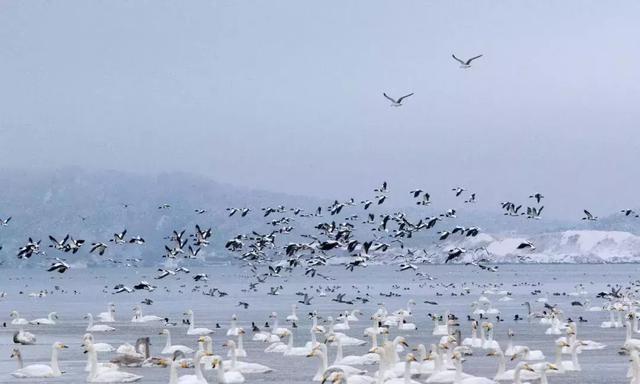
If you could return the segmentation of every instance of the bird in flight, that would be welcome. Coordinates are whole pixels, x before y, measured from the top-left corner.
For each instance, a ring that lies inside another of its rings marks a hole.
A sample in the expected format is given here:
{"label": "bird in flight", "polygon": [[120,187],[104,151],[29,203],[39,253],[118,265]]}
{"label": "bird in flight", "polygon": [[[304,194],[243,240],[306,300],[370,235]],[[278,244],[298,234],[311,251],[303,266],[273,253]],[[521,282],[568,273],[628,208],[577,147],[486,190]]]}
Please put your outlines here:
{"label": "bird in flight", "polygon": [[471,62],[474,60],[479,58],[483,56],[484,55],[479,55],[471,58],[465,61],[462,60],[456,57],[455,54],[452,54],[452,57],[457,61],[460,63],[460,68],[467,69],[471,67]]}
{"label": "bird in flight", "polygon": [[398,107],[402,106],[402,104],[403,100],[413,95],[415,93],[411,93],[403,96],[398,99],[397,100],[389,96],[385,93],[383,93],[383,96],[392,102],[391,106]]}

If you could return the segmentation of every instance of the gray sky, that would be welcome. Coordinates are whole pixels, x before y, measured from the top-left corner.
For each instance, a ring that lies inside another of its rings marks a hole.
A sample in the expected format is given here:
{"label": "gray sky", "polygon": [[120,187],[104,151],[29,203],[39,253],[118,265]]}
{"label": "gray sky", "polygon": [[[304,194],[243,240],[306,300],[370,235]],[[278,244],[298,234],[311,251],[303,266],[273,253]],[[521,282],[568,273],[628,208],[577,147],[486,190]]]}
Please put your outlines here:
{"label": "gray sky", "polygon": [[[328,197],[362,197],[385,178],[397,192],[420,186],[449,204],[451,187],[461,185],[477,192],[481,207],[495,209],[495,202],[508,199],[525,201],[529,193],[541,190],[547,197],[547,216],[577,218],[585,207],[600,215],[628,206],[639,207],[637,162],[640,157],[640,2],[636,1],[328,1],[0,1],[0,151],[4,168],[79,166],[151,172],[181,170],[204,174],[220,181],[283,192]],[[395,96],[415,91],[402,108],[391,108],[381,94],[385,91]],[[484,53],[471,70],[461,70],[449,55],[464,57]]]}

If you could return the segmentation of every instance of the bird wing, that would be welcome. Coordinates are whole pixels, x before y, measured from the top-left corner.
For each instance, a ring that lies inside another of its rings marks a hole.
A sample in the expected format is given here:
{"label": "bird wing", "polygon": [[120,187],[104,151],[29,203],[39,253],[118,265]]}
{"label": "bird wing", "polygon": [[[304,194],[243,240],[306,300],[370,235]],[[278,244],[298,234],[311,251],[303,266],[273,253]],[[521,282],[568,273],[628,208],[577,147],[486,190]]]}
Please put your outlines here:
{"label": "bird wing", "polygon": [[465,64],[465,62],[455,56],[455,54],[452,54],[452,57],[457,61],[462,64]]}
{"label": "bird wing", "polygon": [[392,98],[385,93],[383,91],[383,96],[389,100],[394,103],[397,103],[397,101]]}
{"label": "bird wing", "polygon": [[585,214],[588,218],[592,218],[593,216],[590,212],[585,209],[586,210],[583,210]]}
{"label": "bird wing", "polygon": [[398,103],[402,103],[402,102],[404,99],[409,97],[413,95],[415,93],[412,93],[405,95],[398,99]]}
{"label": "bird wing", "polygon": [[482,54],[471,58],[467,60],[466,64],[468,65],[474,60],[479,58],[483,56]]}

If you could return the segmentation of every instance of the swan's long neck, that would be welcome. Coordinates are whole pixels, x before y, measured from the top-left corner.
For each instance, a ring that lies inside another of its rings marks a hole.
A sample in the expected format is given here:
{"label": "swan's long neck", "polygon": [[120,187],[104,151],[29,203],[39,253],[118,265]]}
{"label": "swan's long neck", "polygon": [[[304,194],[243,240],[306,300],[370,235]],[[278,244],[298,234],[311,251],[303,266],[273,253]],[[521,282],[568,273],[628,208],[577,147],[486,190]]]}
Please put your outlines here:
{"label": "swan's long neck", "polygon": [[17,354],[16,356],[18,363],[18,368],[21,369],[24,367],[23,360],[21,354]]}
{"label": "swan's long neck", "polygon": [[546,369],[542,369],[540,373],[540,384],[548,384],[547,374],[546,373]]}
{"label": "swan's long neck", "polygon": [[498,371],[496,375],[496,376],[504,374],[504,373],[506,369],[506,363],[504,353],[501,351],[498,352],[499,362]]}
{"label": "swan's long neck", "polygon": [[315,376],[317,377],[321,377],[324,373],[326,370],[328,365],[327,358],[326,349],[321,349],[320,359],[320,363],[318,369],[318,370]]}
{"label": "swan's long neck", "polygon": [[243,345],[243,334],[244,333],[240,332],[238,334],[238,341],[237,346],[238,350],[242,351],[244,350]]}
{"label": "swan's long neck", "polygon": [[574,370],[580,370],[580,365],[579,365],[577,349],[579,345],[578,343],[574,343],[571,348],[571,355],[572,361],[574,368]]}
{"label": "swan's long neck", "polygon": [[489,329],[487,339],[487,341],[492,342],[493,340],[493,329]]}
{"label": "swan's long neck", "polygon": [[[290,351],[293,347],[293,332],[292,332],[290,333],[289,334],[288,342],[287,346]],[[315,335],[312,330],[311,336],[312,335],[312,345],[316,344],[314,342],[313,344],[313,339]]]}
{"label": "swan's long neck", "polygon": [[195,365],[195,373],[198,380],[198,382],[205,383],[206,383],[206,380],[203,375],[201,363],[201,358],[202,360],[203,354],[201,353],[197,353],[194,363]]}
{"label": "swan's long neck", "polygon": [[232,345],[231,348],[231,368],[234,369],[235,369],[237,361],[237,350],[235,345]]}
{"label": "swan's long neck", "polygon": [[443,370],[443,360],[441,352],[439,347],[437,346],[436,345],[435,351],[434,370],[435,372],[439,372]]}
{"label": "swan's long neck", "polygon": [[171,363],[170,370],[170,377],[169,384],[178,384],[178,375],[177,368],[179,363],[177,362],[179,361],[174,361]]}
{"label": "swan's long neck", "polygon": [[209,338],[206,342],[205,346],[205,350],[208,354],[209,353],[213,354],[213,341],[210,339]]}
{"label": "swan's long neck", "polygon": [[193,311],[190,315],[190,319],[189,317],[190,322],[189,326],[189,330],[193,330],[195,328],[194,321],[194,316]]}
{"label": "swan's long neck", "polygon": [[[477,329],[476,327],[472,327],[471,334],[472,341],[475,342],[476,339],[477,341]],[[511,344],[511,339],[509,342],[509,347]]]}
{"label": "swan's long neck", "polygon": [[640,359],[637,352],[635,350],[631,352],[631,361],[632,377],[631,384],[639,384],[640,382]]}
{"label": "swan's long neck", "polygon": [[97,375],[98,371],[97,354],[95,350],[91,349],[88,353],[88,359],[90,367],[90,373],[88,377],[93,378]]}
{"label": "swan's long neck", "polygon": [[409,384],[411,381],[411,362],[407,360],[405,363],[404,370],[404,382],[405,384]]}
{"label": "swan's long neck", "polygon": [[514,384],[522,384],[521,379],[521,374],[522,366],[518,365],[515,369],[514,374]]}
{"label": "swan's long neck", "polygon": [[165,348],[171,348],[172,344],[170,331],[167,330],[166,333],[167,338],[166,339]]}
{"label": "swan's long neck", "polygon": [[51,367],[55,376],[60,376],[61,374],[58,363],[58,350],[55,346],[52,350],[51,359]]}
{"label": "swan's long neck", "polygon": [[378,346],[377,337],[377,333],[373,332],[375,333],[371,333],[371,340],[372,348],[377,348]]}
{"label": "swan's long neck", "polygon": [[92,327],[93,327],[94,323],[93,325],[93,317],[90,313],[88,316],[88,318],[89,322],[87,328],[88,329]]}
{"label": "swan's long neck", "polygon": [[[276,328],[280,328],[279,327],[278,317],[275,317],[273,324],[273,328],[272,328],[274,331],[278,329]],[[236,328],[236,324],[234,320],[232,323],[234,328]]]}
{"label": "swan's long neck", "polygon": [[560,372],[564,372],[564,367],[562,361],[562,348],[564,348],[560,345],[558,345],[556,346],[555,355],[555,363],[557,366]]}
{"label": "swan's long neck", "polygon": [[217,369],[217,379],[218,383],[225,383],[224,374],[224,368],[222,360],[220,360],[219,366]]}
{"label": "swan's long neck", "polygon": [[484,327],[482,327],[480,332],[481,336],[481,339],[483,346],[486,341],[486,336]]}
{"label": "swan's long neck", "polygon": [[385,351],[383,349],[380,353],[379,365],[377,381],[376,384],[383,384],[384,380],[385,373],[387,368],[386,355]]}
{"label": "swan's long neck", "polygon": [[339,364],[339,363],[343,358],[343,350],[342,343],[339,338],[336,338],[335,342],[337,343],[337,348],[336,357],[334,363],[335,364]]}
{"label": "swan's long neck", "polygon": [[462,365],[460,361],[456,359],[455,368],[454,384],[461,382],[462,378]]}

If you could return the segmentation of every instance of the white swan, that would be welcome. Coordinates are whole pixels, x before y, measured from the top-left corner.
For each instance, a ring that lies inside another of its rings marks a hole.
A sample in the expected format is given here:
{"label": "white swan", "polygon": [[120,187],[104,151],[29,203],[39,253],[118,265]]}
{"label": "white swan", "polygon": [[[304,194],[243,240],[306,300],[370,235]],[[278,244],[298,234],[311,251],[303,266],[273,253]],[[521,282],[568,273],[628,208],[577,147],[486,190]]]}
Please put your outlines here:
{"label": "white swan", "polygon": [[225,371],[224,362],[219,358],[214,358],[212,365],[214,370],[216,370],[217,379],[218,383],[223,384],[237,384],[244,383],[245,379],[241,372],[235,371]]}
{"label": "white swan", "polygon": [[452,359],[456,368],[454,373],[454,377],[453,384],[497,384],[497,382],[491,379],[484,377],[464,375],[462,371],[462,355],[458,352],[454,352]]}
{"label": "white swan", "polygon": [[97,352],[112,352],[116,351],[116,347],[115,349],[111,344],[105,343],[96,343],[92,334],[88,333],[86,333],[83,337],[83,341],[85,341],[90,340],[93,344],[96,351]]}
{"label": "white swan", "polygon": [[[86,349],[89,343],[91,344],[97,355],[97,352],[111,352],[115,349],[111,345],[104,343],[94,343],[94,339],[92,334],[88,333],[83,336],[83,341],[82,346]],[[119,368],[118,365],[110,362],[100,363],[98,361],[97,366],[98,371],[111,370],[116,370]],[[88,358],[84,371],[89,373],[91,369],[91,363]]]}
{"label": "white swan", "polygon": [[194,352],[193,349],[183,345],[172,345],[171,334],[168,329],[164,329],[158,334],[166,336],[166,341],[165,346],[161,352],[163,354],[172,354],[176,351],[179,351],[185,354],[190,354]]}
{"label": "white swan", "polygon": [[348,330],[350,329],[348,317],[347,317],[342,314],[337,318],[343,321],[342,322],[334,325],[333,328],[335,330]]}
{"label": "white swan", "polygon": [[13,340],[14,343],[18,344],[27,345],[31,345],[36,343],[36,339],[35,335],[29,332],[25,331],[24,331],[21,326],[20,329],[14,333]]}
{"label": "white swan", "polygon": [[471,331],[471,338],[466,338],[462,341],[462,345],[474,348],[482,348],[483,341],[477,336],[478,323],[475,319],[471,323],[472,330]]}
{"label": "white swan", "polygon": [[28,320],[25,318],[21,318],[18,312],[19,311],[14,310],[12,312],[11,310],[10,316],[13,320],[11,322],[12,325],[25,325],[29,324]]}
{"label": "white swan", "polygon": [[494,380],[503,381],[516,381],[516,373],[526,380],[536,380],[541,376],[532,369],[526,369],[527,365],[523,362],[519,363],[515,369],[506,370],[506,361],[505,356],[501,349],[497,349],[499,350],[494,350],[488,353],[487,356],[493,356],[498,357],[499,361],[498,371],[494,377]]}
{"label": "white swan", "polygon": [[139,381],[143,377],[138,375],[133,374],[117,370],[100,370],[98,364],[96,352],[91,342],[84,345],[85,346],[90,366],[90,371],[86,382],[93,383],[125,383]]}
{"label": "white swan", "polygon": [[297,305],[296,304],[292,304],[291,309],[292,307],[292,313],[286,317],[286,321],[291,322],[298,322],[299,320],[299,319],[296,313],[297,307]]}
{"label": "white swan", "polygon": [[412,372],[411,371],[411,364],[417,362],[417,360],[413,354],[408,353],[405,358],[402,378],[393,378],[386,381],[385,380],[385,384],[420,384],[420,382],[411,379]]}
{"label": "white swan", "polygon": [[[496,349],[500,348],[499,343],[493,339],[493,324],[490,322],[484,322],[481,326],[481,338],[483,343],[482,346],[483,349]],[[484,335],[486,331],[486,336]]]}
{"label": "white swan", "polygon": [[94,324],[94,322],[92,314],[88,313],[84,318],[89,320],[89,323],[86,329],[87,332],[108,332],[115,331],[115,328],[112,327],[107,325],[101,324]]}
{"label": "white swan", "polygon": [[346,375],[358,374],[359,375],[366,373],[366,372],[347,365],[336,365],[328,366],[327,348],[325,344],[318,344],[306,357],[320,357],[320,364],[318,370],[314,376],[312,380],[315,381],[321,381],[323,377],[325,371],[330,368],[338,368],[344,371]]}
{"label": "white swan", "polygon": [[[237,315],[233,313],[231,320],[230,328],[227,331],[226,335],[229,336],[237,336],[237,335],[239,328],[237,324]],[[256,335],[254,335],[254,341],[264,341],[262,340],[257,340],[255,339]],[[271,333],[265,332],[260,332],[263,333],[269,334]]]}
{"label": "white swan", "polygon": [[379,354],[373,353],[367,353],[363,355],[353,355],[343,356],[343,348],[340,339],[332,335],[326,340],[329,342],[335,343],[337,347],[336,357],[333,364],[336,365],[372,365],[378,363],[380,358]]}
{"label": "white swan", "polygon": [[135,323],[139,323],[154,322],[164,321],[164,318],[154,315],[143,315],[142,310],[140,306],[135,306],[133,310],[134,311],[134,315],[131,320],[131,322]]}
{"label": "white swan", "polygon": [[29,324],[36,325],[54,325],[56,324],[56,320],[58,320],[58,316],[56,312],[52,312],[48,314],[47,318],[40,318],[29,321]]}
{"label": "white swan", "polygon": [[181,354],[181,352],[176,352],[173,357],[170,368],[170,377],[169,384],[207,384],[207,381],[204,376],[202,370],[202,361],[203,357],[211,355],[205,351],[199,351],[195,354],[194,361],[195,375],[186,375],[178,376],[177,368],[180,366],[180,362],[178,358]]}
{"label": "white swan", "polygon": [[283,337],[283,336],[286,332],[288,329],[283,327],[279,327],[278,318],[278,316],[276,312],[272,312],[270,316],[273,320],[272,334],[274,334],[278,336],[279,337]]}
{"label": "white swan", "polygon": [[[288,337],[288,341],[285,349],[283,353],[286,356],[307,356],[311,351],[313,347],[306,345],[302,347],[294,347],[294,337],[291,331],[287,330],[284,335]],[[312,334],[314,334],[312,330]]]}
{"label": "white swan", "polygon": [[231,360],[225,361],[225,364],[229,364],[228,370],[233,371],[237,371],[244,374],[253,373],[265,373],[273,371],[270,367],[261,364],[239,361],[237,359],[236,346],[235,341],[229,340],[222,345],[225,347],[229,347],[231,354]]}
{"label": "white swan", "polygon": [[350,322],[355,322],[359,321],[358,315],[362,316],[363,314],[360,310],[356,309],[355,309],[348,313],[347,317]]}
{"label": "white swan", "polygon": [[[69,347],[59,342],[55,342],[52,346],[51,360],[50,365],[42,364],[34,364],[23,367],[11,373],[14,377],[21,378],[41,378],[58,377],[62,375],[62,373],[59,368],[58,361],[58,351]],[[22,358],[19,349],[14,349],[12,356],[18,359],[19,365],[22,366]]]}
{"label": "white swan", "polygon": [[571,361],[562,360],[562,348],[568,346],[567,342],[561,341],[556,343],[556,356],[555,365],[560,373],[563,373],[567,371],[580,371],[581,369],[578,359],[577,349],[580,345],[579,341],[575,343],[571,346]]}
{"label": "white swan", "polygon": [[116,321],[115,318],[115,304],[113,303],[108,303],[108,307],[106,312],[102,312],[100,313],[96,316],[99,322],[111,323]]}
{"label": "white swan", "polygon": [[190,309],[183,314],[189,316],[189,327],[187,331],[187,335],[192,335],[201,336],[208,335],[214,333],[214,331],[208,328],[200,327],[202,328],[196,328],[194,322],[194,312]]}

